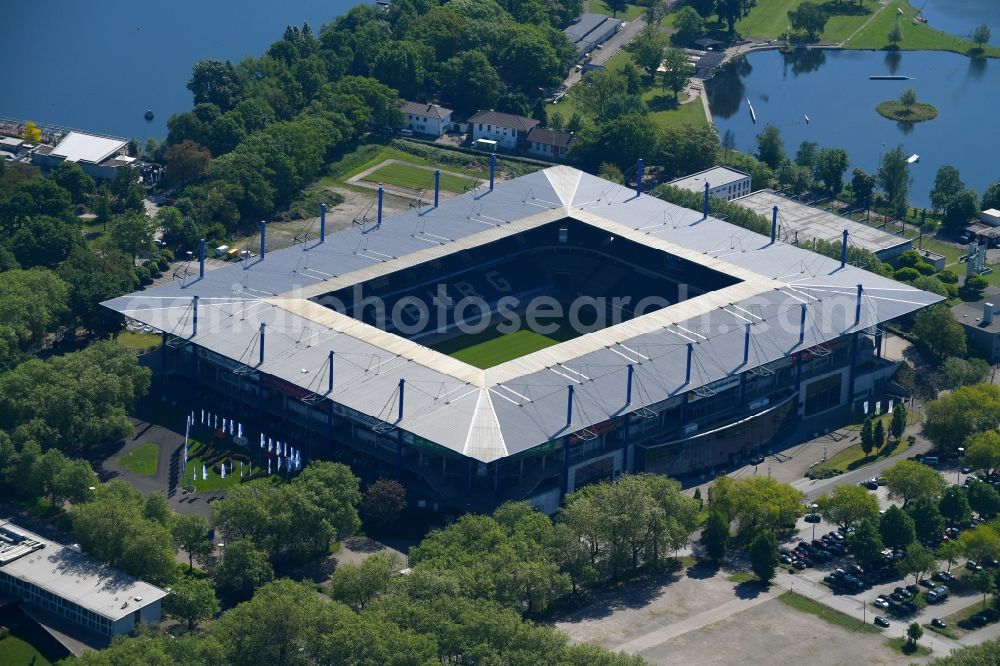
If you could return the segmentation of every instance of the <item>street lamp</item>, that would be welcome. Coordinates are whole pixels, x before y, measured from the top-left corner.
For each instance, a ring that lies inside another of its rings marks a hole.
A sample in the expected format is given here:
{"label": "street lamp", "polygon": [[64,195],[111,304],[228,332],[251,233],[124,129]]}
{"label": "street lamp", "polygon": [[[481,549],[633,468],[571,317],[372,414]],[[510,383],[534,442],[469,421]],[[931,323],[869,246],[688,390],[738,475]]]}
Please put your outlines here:
{"label": "street lamp", "polygon": [[[810,506],[813,514],[815,514],[819,507],[817,503],[812,503]],[[812,522],[812,540],[815,541],[816,522]]]}
{"label": "street lamp", "polygon": [[957,451],[958,453],[958,468],[956,472],[956,483],[960,483],[960,476],[964,451],[965,451],[964,447],[958,447]]}

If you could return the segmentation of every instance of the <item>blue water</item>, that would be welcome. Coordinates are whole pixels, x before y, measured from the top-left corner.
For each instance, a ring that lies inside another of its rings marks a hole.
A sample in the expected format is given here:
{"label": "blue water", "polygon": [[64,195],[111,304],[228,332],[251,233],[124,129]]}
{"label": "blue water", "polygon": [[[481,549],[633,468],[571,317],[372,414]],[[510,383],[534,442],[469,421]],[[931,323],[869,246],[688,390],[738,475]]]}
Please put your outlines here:
{"label": "blue water", "polygon": [[[800,142],[808,139],[823,146],[846,148],[854,165],[874,173],[883,150],[902,144],[907,154],[919,153],[921,162],[911,166],[910,202],[919,207],[929,206],[929,194],[937,167],[947,163],[959,169],[965,184],[981,193],[1000,178],[1000,163],[997,159],[1000,137],[997,110],[1000,106],[1000,61],[970,58],[946,52],[876,52],[810,50],[785,55],[777,51],[754,52],[707,83],[710,104],[720,135],[729,129],[735,133],[738,150],[754,151],[755,137],[768,122],[780,128],[787,154],[793,155]],[[905,127],[879,116],[874,108],[881,101],[896,99],[906,87],[914,87],[920,100],[935,105],[941,114],[934,120]],[[889,73],[916,77],[910,81],[869,81],[869,75]],[[747,105],[748,97],[757,113],[757,125],[752,123]]]}
{"label": "blue water", "polygon": [[[171,0],[167,2],[137,2],[133,0],[33,0],[4,3],[0,67],[5,73],[0,99],[0,114],[145,140],[148,136],[165,137],[168,115],[190,109],[193,97],[185,87],[195,61],[206,58],[239,60],[249,55],[260,55],[283,34],[286,25],[308,22],[314,32],[358,2],[352,0]],[[143,117],[147,108],[155,113],[154,121],[148,123]]]}
{"label": "blue water", "polygon": [[911,4],[922,12],[932,27],[953,34],[970,38],[975,27],[984,23],[991,28],[992,35],[989,43],[1000,46],[1000,1],[996,0],[911,0]]}

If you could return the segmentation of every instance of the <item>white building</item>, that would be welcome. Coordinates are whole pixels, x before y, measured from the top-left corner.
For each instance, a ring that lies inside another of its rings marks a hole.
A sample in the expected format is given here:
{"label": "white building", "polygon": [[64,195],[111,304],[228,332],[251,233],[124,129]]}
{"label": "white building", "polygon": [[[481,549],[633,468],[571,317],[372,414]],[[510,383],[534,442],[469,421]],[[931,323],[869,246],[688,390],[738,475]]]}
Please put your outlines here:
{"label": "white building", "polygon": [[987,225],[995,227],[1000,226],[1000,210],[991,208],[981,211],[980,218],[981,222]]}
{"label": "white building", "polygon": [[751,176],[744,172],[727,167],[716,166],[707,170],[676,179],[667,184],[699,193],[704,193],[705,183],[709,185],[709,195],[729,200],[751,194]]}
{"label": "white building", "polygon": [[63,162],[77,162],[92,178],[113,179],[117,167],[133,163],[135,159],[126,155],[128,142],[124,140],[70,131],[55,146],[41,145],[32,154],[32,163],[45,169],[51,169]]}
{"label": "white building", "polygon": [[476,142],[480,139],[484,139],[496,141],[498,147],[510,150],[518,150],[526,138],[529,131],[540,123],[538,121],[527,117],[488,110],[489,111],[479,111],[468,119],[472,141]]}
{"label": "white building", "polygon": [[161,601],[168,593],[164,590],[136,579],[103,563],[98,562],[76,550],[48,540],[11,523],[3,522],[0,526],[0,593],[6,593],[20,600],[23,605],[41,609],[99,634],[110,637],[131,633],[139,622],[149,624],[160,622],[161,617]]}
{"label": "white building", "polygon": [[415,133],[431,136],[437,138],[446,132],[451,123],[452,110],[432,104],[404,101],[402,108],[405,127]]}

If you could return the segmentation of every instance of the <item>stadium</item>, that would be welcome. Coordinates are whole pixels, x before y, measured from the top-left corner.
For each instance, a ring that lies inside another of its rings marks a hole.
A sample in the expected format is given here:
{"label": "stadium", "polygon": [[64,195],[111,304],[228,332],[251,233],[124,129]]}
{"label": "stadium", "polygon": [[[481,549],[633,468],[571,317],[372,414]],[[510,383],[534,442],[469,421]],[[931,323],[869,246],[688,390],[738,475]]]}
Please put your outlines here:
{"label": "stadium", "polygon": [[307,457],[347,461],[363,477],[398,476],[418,504],[443,510],[486,509],[508,499],[525,499],[552,513],[564,494],[594,481],[641,469],[675,476],[718,469],[786,441],[798,429],[880,397],[897,366],[881,356],[882,325],[941,299],[845,262],[831,259],[661,200],[636,188],[631,189],[561,165],[481,189],[326,236],[323,220],[318,237],[281,250],[266,251],[266,228],[262,224],[259,256],[110,301],[105,306],[162,332],[163,396],[189,409],[208,408],[245,426],[251,449],[260,434],[290,442]]}

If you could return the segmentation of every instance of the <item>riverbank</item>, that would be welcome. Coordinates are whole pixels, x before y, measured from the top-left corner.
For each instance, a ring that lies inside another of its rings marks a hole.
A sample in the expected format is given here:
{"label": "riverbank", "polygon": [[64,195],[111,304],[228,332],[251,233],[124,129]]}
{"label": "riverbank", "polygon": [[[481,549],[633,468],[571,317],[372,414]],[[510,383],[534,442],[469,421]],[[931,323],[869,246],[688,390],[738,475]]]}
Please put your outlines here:
{"label": "riverbank", "polygon": [[[981,49],[974,43],[955,35],[937,30],[928,23],[922,23],[914,19],[919,13],[908,0],[893,0],[887,4],[860,30],[843,43],[844,48],[859,50],[908,51],[924,50],[948,51],[972,57],[1000,58],[1000,47],[985,45]],[[903,37],[896,45],[891,44],[888,37],[890,31],[898,23]],[[976,26],[969,25],[970,31]]]}

